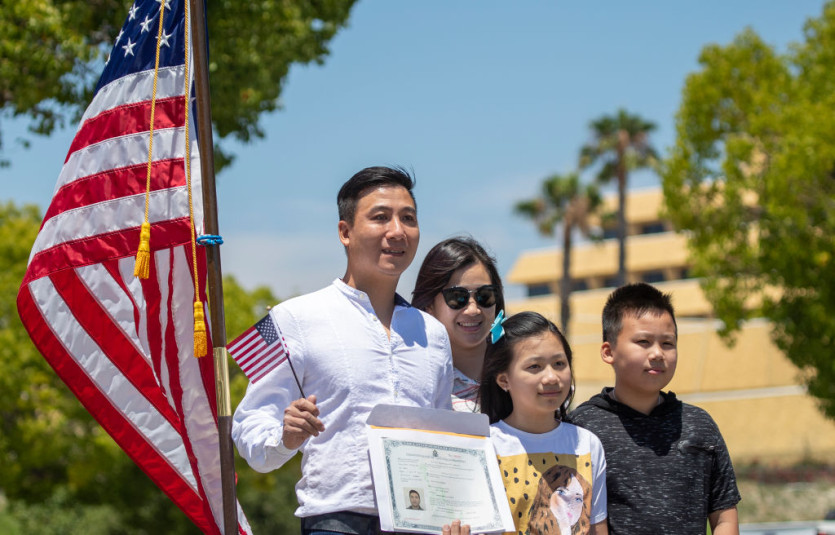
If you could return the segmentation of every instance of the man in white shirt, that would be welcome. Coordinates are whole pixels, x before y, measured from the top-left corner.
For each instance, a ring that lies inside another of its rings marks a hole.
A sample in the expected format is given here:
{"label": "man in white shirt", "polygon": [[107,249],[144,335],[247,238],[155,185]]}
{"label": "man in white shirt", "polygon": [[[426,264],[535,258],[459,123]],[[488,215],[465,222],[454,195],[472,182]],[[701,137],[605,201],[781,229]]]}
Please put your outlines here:
{"label": "man in white shirt", "polygon": [[339,212],[338,234],[347,254],[346,274],[322,290],[283,302],[270,312],[281,329],[295,369],[307,398],[302,398],[291,373],[283,364],[255,384],[251,384],[235,413],[232,434],[240,455],[257,471],[266,472],[278,468],[302,449],[302,477],[296,488],[303,535],[323,533],[380,534],[370,470],[365,422],[373,406],[382,403],[449,409],[452,384],[451,350],[446,330],[437,320],[410,305],[395,293],[399,278],[414,258],[420,237],[413,191],[414,180],[402,169],[371,167],[357,173],[343,185],[337,197]]}

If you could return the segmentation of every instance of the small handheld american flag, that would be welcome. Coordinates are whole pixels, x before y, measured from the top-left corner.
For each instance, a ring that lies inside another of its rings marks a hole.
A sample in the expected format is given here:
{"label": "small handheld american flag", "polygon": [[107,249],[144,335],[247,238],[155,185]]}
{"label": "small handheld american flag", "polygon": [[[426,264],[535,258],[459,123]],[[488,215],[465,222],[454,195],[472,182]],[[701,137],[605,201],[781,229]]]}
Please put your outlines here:
{"label": "small handheld american flag", "polygon": [[305,397],[302,388],[289,357],[289,352],[285,345],[283,337],[279,328],[274,321],[272,315],[268,314],[227,345],[227,349],[251,383],[256,383],[274,369],[286,360],[289,364],[302,396]]}

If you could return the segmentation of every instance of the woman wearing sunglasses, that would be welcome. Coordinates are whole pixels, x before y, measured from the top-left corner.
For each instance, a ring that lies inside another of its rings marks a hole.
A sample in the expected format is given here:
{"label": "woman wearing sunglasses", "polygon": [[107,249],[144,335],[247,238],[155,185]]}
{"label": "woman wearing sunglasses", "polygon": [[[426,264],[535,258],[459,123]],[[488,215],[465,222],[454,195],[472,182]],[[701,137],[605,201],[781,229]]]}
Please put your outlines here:
{"label": "woman wearing sunglasses", "polygon": [[452,403],[455,410],[479,412],[476,401],[489,330],[498,312],[504,309],[503,288],[494,260],[477,241],[469,237],[456,237],[439,242],[427,254],[420,268],[413,293],[412,305],[431,314],[446,327],[450,339],[454,368],[454,381]]}

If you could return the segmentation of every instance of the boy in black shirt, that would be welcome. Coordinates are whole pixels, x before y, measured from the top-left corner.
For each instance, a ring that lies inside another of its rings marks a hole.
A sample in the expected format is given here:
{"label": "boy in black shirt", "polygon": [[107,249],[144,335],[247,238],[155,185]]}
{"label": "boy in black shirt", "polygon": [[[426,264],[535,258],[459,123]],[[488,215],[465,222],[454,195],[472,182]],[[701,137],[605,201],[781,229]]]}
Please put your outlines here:
{"label": "boy in black shirt", "polygon": [[716,424],[704,410],[678,401],[672,392],[662,392],[674,375],[677,359],[677,328],[670,296],[647,284],[640,283],[620,287],[609,296],[603,312],[603,341],[600,357],[615,371],[615,386],[604,390],[577,408],[571,416],[573,422],[594,432],[603,444],[607,462],[608,511],[610,534],[705,534],[708,520],[714,535],[739,534],[736,504],[741,500],[727,449]]}

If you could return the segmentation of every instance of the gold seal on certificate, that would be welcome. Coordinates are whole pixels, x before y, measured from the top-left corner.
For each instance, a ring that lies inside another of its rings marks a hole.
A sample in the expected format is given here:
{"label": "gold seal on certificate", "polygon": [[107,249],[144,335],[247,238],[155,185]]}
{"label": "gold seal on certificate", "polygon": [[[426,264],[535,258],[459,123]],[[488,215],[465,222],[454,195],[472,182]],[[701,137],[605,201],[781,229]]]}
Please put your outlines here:
{"label": "gold seal on certificate", "polygon": [[458,519],[471,526],[472,532],[484,533],[514,531],[514,527],[498,467],[497,458],[489,438],[489,423],[486,415],[389,405],[377,405],[368,418],[369,449],[381,527],[385,531],[396,531],[441,534],[443,525]]}

